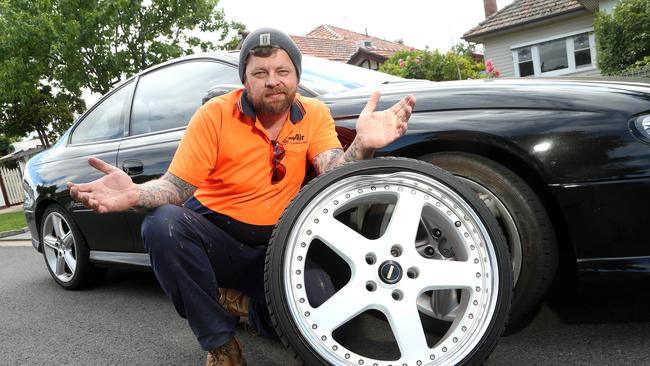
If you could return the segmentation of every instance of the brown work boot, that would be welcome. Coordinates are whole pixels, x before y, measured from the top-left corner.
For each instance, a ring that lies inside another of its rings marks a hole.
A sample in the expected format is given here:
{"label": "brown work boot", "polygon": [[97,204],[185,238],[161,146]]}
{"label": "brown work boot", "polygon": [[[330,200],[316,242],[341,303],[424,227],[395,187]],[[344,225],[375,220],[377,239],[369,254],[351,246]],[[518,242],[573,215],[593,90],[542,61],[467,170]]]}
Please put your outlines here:
{"label": "brown work boot", "polygon": [[219,288],[220,296],[219,300],[223,307],[227,311],[232,315],[236,317],[248,317],[248,311],[250,298],[238,290],[225,288]]}
{"label": "brown work boot", "polygon": [[230,341],[214,350],[208,352],[206,363],[205,366],[246,366],[247,363],[243,355],[243,351],[240,343],[237,337],[235,335]]}

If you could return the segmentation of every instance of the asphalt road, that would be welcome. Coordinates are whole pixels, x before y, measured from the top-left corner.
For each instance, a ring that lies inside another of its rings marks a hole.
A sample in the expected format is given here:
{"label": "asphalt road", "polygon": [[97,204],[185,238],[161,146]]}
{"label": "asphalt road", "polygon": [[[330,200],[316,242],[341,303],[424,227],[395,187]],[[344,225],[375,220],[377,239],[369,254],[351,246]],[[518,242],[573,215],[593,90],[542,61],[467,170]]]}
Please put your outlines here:
{"label": "asphalt road", "polygon": [[[201,365],[205,358],[184,320],[179,317],[160,289],[152,273],[113,271],[98,285],[83,291],[66,291],[57,286],[47,272],[42,257],[29,246],[13,246],[28,242],[2,242],[0,246],[0,365]],[[650,365],[650,285],[633,287],[588,288],[568,297],[545,302],[538,314],[524,330],[512,336],[502,338],[486,365]],[[244,329],[238,331],[250,365],[293,365],[291,358],[280,343],[249,335]]]}

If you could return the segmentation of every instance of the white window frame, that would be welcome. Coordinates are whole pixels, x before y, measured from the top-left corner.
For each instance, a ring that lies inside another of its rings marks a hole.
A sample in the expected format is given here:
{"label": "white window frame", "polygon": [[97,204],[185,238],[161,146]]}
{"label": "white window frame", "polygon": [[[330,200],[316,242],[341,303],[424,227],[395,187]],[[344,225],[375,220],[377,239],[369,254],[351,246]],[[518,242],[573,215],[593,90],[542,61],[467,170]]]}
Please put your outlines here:
{"label": "white window frame", "polygon": [[[588,28],[567,33],[552,37],[545,38],[514,45],[510,47],[513,60],[515,77],[520,77],[518,55],[518,50],[522,48],[530,47],[532,57],[534,72],[534,76],[546,76],[550,77],[570,74],[582,71],[597,70],[596,61],[596,53],[594,29]],[[541,72],[541,63],[539,51],[539,44],[546,42],[565,39],[568,63],[568,67],[564,69],[556,70],[545,72]],[[575,64],[574,46],[573,37],[584,33],[589,33],[589,43],[591,60],[591,64],[578,67]]]}

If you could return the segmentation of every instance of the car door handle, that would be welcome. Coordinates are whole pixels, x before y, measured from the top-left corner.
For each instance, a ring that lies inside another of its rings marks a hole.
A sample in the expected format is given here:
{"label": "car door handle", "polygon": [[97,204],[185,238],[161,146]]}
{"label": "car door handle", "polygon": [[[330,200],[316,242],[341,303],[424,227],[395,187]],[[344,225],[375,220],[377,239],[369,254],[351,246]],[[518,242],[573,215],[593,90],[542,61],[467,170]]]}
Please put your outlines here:
{"label": "car door handle", "polygon": [[144,167],[142,161],[138,160],[125,160],[122,164],[122,170],[130,176],[138,175],[143,173]]}

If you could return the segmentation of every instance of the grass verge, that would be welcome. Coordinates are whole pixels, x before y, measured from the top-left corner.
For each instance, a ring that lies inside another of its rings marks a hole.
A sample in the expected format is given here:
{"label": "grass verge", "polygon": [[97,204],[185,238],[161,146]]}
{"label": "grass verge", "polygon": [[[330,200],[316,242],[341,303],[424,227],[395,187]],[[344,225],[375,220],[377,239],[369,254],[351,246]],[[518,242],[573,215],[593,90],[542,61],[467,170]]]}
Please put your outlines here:
{"label": "grass verge", "polygon": [[0,214],[0,232],[20,229],[26,226],[25,214],[21,211],[19,212],[15,212]]}

